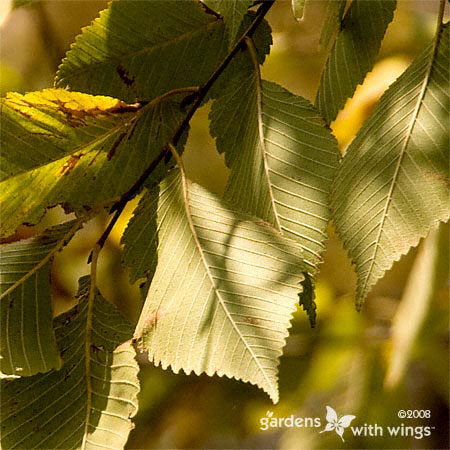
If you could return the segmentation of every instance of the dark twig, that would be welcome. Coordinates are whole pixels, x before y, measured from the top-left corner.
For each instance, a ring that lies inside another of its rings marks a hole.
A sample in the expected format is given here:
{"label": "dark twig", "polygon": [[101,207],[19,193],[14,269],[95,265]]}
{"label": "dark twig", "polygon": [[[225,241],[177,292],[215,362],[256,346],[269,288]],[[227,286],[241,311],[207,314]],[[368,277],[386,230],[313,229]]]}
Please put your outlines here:
{"label": "dark twig", "polygon": [[240,38],[230,52],[204,85],[198,90],[197,97],[189,111],[173,137],[172,144],[176,147],[182,135],[187,128],[191,119],[195,112],[200,106],[212,86],[223,72],[240,49],[245,47],[245,39],[252,37],[257,28],[265,16],[272,6],[275,0],[269,0],[262,3],[257,12],[254,20]]}
{"label": "dark twig", "polygon": [[[245,48],[245,42],[247,38],[251,38],[264,17],[273,5],[276,0],[268,0],[262,2],[257,11],[255,18],[237,42],[233,48],[206,82],[200,87],[196,93],[188,95],[181,103],[181,107],[191,106],[183,120],[175,132],[171,141],[152,162],[128,191],[124,193],[121,197],[110,209],[110,213],[115,213],[107,227],[97,243],[101,249],[105,243],[111,231],[128,202],[140,191],[149,176],[164,159],[167,155],[170,159],[170,145],[176,147],[183,134],[187,129],[194,114],[201,105],[206,96],[213,85],[239,51],[240,49]],[[91,254],[88,260],[91,261]]]}

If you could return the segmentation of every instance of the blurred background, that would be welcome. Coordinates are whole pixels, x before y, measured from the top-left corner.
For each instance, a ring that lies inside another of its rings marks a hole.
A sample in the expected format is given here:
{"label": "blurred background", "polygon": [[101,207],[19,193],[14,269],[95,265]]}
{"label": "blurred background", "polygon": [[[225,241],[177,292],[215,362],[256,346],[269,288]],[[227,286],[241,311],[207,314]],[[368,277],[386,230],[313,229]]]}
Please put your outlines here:
{"label": "blurred background", "polygon": [[[372,292],[362,312],[357,313],[354,308],[355,274],[341,244],[330,225],[328,247],[317,284],[318,322],[312,330],[303,311],[297,311],[280,365],[280,402],[274,406],[262,391],[253,386],[223,378],[177,374],[156,368],[142,360],[140,407],[127,447],[131,449],[146,448],[273,448],[287,449],[382,448],[449,449],[448,432],[449,377],[448,328],[449,323],[448,298],[448,226],[442,224],[416,249],[400,260]],[[106,5],[106,1],[58,1],[0,0],[0,88],[2,97],[8,91],[28,92],[52,86],[57,66],[82,27],[88,25]],[[376,66],[332,125],[342,153],[385,90],[423,49],[434,35],[438,0],[399,0],[393,23],[389,26]],[[278,0],[267,17],[273,31],[273,47],[262,72],[262,76],[313,102],[327,53],[319,48],[320,26],[326,7],[323,1],[309,1],[304,22],[298,23],[292,15],[290,1]],[[354,425],[375,424],[386,426],[435,426],[429,437],[354,437],[346,430],[344,444],[334,432],[319,434],[317,429],[284,427],[261,430],[260,419],[272,413],[274,417],[320,417],[325,424],[325,405],[331,405],[340,415],[355,414]],[[88,273],[87,255],[107,223],[106,215],[89,223],[56,259],[52,270],[55,315],[71,307],[79,276]],[[208,131],[208,104],[195,114],[184,158],[191,179],[218,193],[223,191],[228,173]],[[136,321],[141,305],[137,286],[131,286],[120,262],[120,236],[137,201],[130,205],[111,235],[100,260],[100,287],[105,297],[114,302],[131,321]],[[32,236],[54,223],[69,219],[62,210],[54,207],[37,227],[19,229],[7,242]],[[431,410],[431,419],[398,419],[398,409]]]}

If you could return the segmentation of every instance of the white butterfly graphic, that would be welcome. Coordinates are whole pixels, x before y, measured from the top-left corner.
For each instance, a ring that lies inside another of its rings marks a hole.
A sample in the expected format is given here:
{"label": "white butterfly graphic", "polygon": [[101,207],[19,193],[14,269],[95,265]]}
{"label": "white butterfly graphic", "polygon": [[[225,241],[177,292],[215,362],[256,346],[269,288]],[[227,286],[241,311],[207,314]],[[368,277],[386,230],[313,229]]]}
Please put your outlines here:
{"label": "white butterfly graphic", "polygon": [[327,424],[324,430],[319,433],[335,430],[337,434],[341,437],[342,441],[345,442],[343,437],[344,429],[350,426],[352,420],[357,416],[351,415],[344,415],[338,419],[336,411],[330,406],[326,406],[327,412],[326,416]]}

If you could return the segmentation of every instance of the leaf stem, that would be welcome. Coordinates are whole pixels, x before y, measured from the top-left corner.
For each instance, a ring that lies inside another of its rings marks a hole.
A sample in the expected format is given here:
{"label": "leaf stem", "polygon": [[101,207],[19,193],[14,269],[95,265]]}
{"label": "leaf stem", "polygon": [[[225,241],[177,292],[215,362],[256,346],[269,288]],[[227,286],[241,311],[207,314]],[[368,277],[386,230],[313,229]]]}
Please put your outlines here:
{"label": "leaf stem", "polygon": [[229,53],[203,86],[199,90],[196,99],[187,114],[185,118],[177,130],[171,143],[176,146],[183,133],[187,128],[191,119],[195,112],[200,106],[209,91],[215,82],[227,67],[237,53],[245,44],[246,38],[251,38],[264,17],[273,5],[275,0],[268,0],[262,3],[257,12],[254,20],[246,30]]}
{"label": "leaf stem", "polygon": [[[246,45],[246,39],[251,38],[259,25],[265,16],[273,5],[276,0],[265,0],[261,4],[256,13],[256,17],[245,31],[232,49],[206,82],[195,93],[188,96],[180,103],[182,107],[187,105],[193,102],[185,117],[175,132],[172,139],[168,144],[144,171],[138,179],[128,191],[124,193],[121,197],[110,209],[110,213],[116,212],[114,216],[97,243],[101,250],[104,245],[115,224],[122,213],[126,205],[141,189],[148,177],[165,158],[171,154],[170,144],[175,148],[183,134],[187,129],[194,114],[200,106],[213,85],[229,64],[241,48]],[[92,261],[92,252],[88,261]]]}
{"label": "leaf stem", "polygon": [[443,23],[444,14],[445,10],[445,4],[446,0],[440,0],[439,10],[438,14],[437,23],[437,33],[441,32],[440,31],[440,28]]}
{"label": "leaf stem", "polygon": [[90,277],[90,284],[88,298],[87,312],[85,336],[85,366],[86,388],[87,395],[86,412],[85,424],[82,444],[81,448],[85,449],[86,445],[90,421],[92,398],[91,367],[91,335],[93,320],[93,315],[95,296],[98,257],[101,250],[101,248],[97,242],[91,254],[92,258]]}

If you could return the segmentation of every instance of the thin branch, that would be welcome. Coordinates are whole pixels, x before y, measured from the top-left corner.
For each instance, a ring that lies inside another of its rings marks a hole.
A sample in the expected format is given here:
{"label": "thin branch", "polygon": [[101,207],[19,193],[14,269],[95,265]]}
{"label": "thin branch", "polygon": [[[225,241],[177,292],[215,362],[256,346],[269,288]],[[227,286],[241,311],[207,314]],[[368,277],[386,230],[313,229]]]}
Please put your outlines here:
{"label": "thin branch", "polygon": [[[190,121],[197,110],[200,106],[213,85],[224,71],[240,49],[245,48],[245,43],[247,38],[251,38],[259,25],[265,16],[273,5],[276,0],[269,0],[262,2],[256,13],[256,17],[242,35],[230,52],[206,82],[199,88],[197,92],[186,97],[181,103],[181,107],[185,107],[189,104],[192,104],[184,119],[175,132],[171,141],[163,149],[160,153],[145,170],[139,178],[129,190],[123,194],[119,200],[111,207],[110,212],[115,214],[107,228],[100,238],[97,244],[102,248],[119,217],[122,213],[126,205],[141,189],[149,176],[166,157],[171,155],[170,146],[176,147],[183,134],[188,128]],[[88,260],[92,260],[92,252]]]}
{"label": "thin branch", "polygon": [[172,144],[176,147],[182,135],[187,128],[191,119],[195,112],[200,106],[209,91],[215,82],[227,67],[231,61],[241,48],[245,48],[245,42],[246,38],[251,38],[264,17],[273,5],[275,0],[269,0],[262,3],[257,12],[254,20],[240,38],[227,56],[208,80],[200,89],[196,99],[185,118],[176,132],[172,141]]}

